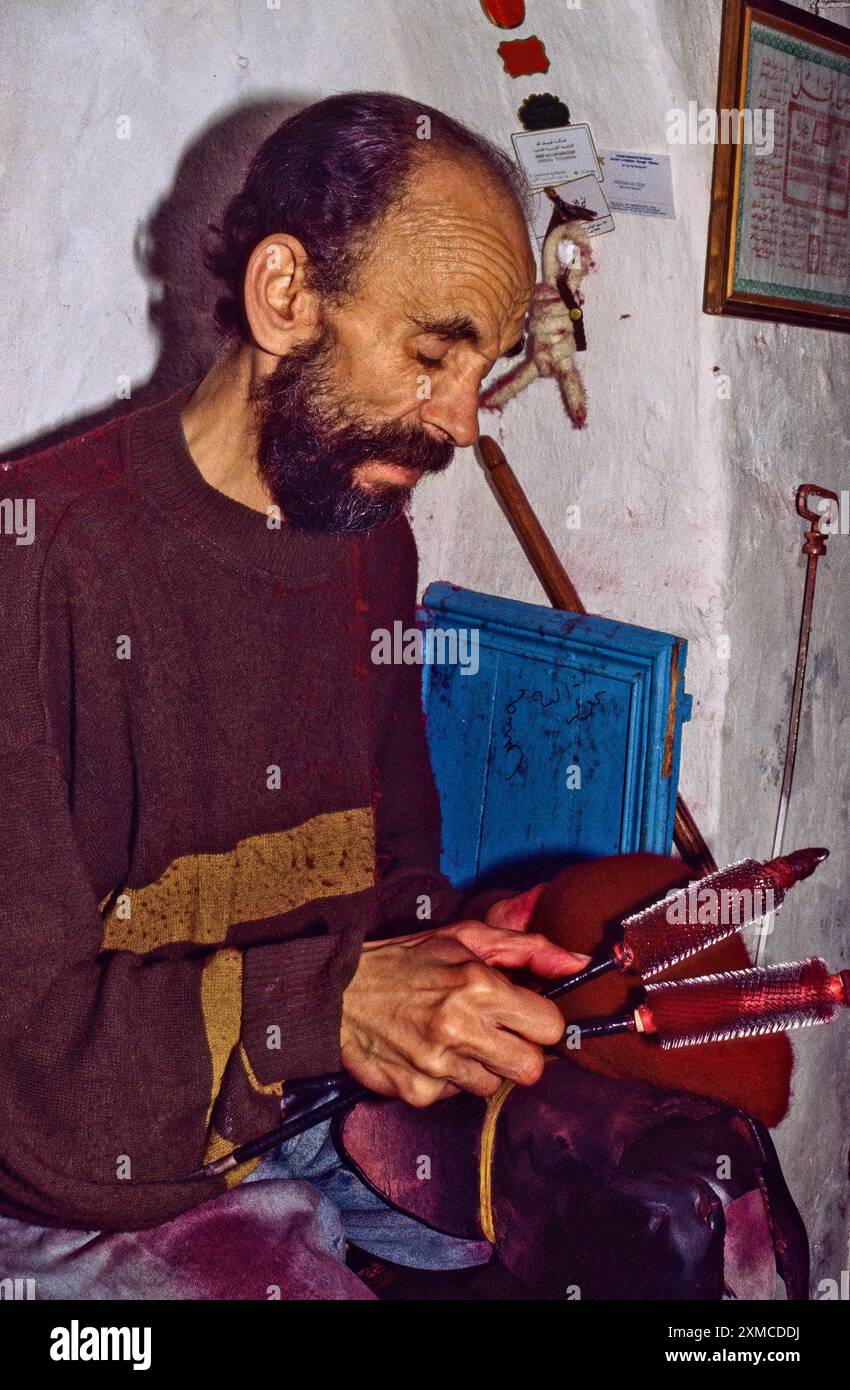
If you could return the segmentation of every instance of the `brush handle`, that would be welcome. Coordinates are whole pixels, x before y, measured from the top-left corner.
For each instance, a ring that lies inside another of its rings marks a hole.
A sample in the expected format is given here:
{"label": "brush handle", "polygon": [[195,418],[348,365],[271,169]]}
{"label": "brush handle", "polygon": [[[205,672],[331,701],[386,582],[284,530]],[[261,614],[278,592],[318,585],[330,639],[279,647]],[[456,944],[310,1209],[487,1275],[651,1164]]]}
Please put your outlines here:
{"label": "brush handle", "polygon": [[624,1016],[605,1018],[574,1020],[568,1023],[558,1045],[563,1045],[575,1038],[574,1030],[578,1028],[580,1041],[591,1038],[610,1036],[615,1034],[636,1032],[637,1028],[633,1013]]}
{"label": "brush handle", "polygon": [[348,1109],[360,1100],[376,1094],[357,1084],[351,1076],[344,1090],[320,1104],[313,1106],[304,1114],[285,1119],[276,1127],[255,1139],[241,1144],[224,1157],[206,1164],[186,1176],[186,1180],[220,1176],[252,1158],[262,1155],[280,1143],[303,1133],[339,1113]]}
{"label": "brush handle", "polygon": [[619,962],[612,953],[596,963],[592,963],[580,971],[572,975],[563,977],[553,982],[543,993],[544,998],[555,999],[584,984],[609,972],[617,966]]}

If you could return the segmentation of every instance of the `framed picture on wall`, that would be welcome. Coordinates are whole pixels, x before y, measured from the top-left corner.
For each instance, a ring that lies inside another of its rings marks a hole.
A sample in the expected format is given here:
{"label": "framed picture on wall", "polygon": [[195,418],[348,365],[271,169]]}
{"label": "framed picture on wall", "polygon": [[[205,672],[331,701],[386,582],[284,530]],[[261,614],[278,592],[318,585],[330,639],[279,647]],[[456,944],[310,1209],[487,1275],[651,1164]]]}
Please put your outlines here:
{"label": "framed picture on wall", "polygon": [[706,312],[850,331],[850,31],[778,0],[724,0],[717,111],[697,114],[714,124],[715,151],[704,307]]}

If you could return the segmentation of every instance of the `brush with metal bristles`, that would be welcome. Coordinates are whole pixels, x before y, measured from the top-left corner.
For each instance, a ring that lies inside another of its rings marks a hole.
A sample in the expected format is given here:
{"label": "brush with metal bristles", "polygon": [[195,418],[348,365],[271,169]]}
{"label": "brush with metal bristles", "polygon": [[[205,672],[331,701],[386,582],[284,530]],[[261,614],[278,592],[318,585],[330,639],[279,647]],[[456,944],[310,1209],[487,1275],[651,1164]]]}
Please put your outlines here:
{"label": "brush with metal bristles", "polygon": [[653,1039],[663,1049],[693,1046],[830,1023],[840,1007],[850,1007],[850,969],[831,974],[823,960],[816,957],[805,961],[716,973],[684,980],[646,985],[644,1002],[626,1014],[610,1018],[575,1020],[567,1025],[561,1042],[634,1032]]}
{"label": "brush with metal bristles", "polygon": [[545,990],[545,998],[557,998],[616,968],[647,979],[712,946],[777,910],[792,885],[810,876],[829,853],[824,847],[798,850],[763,864],[750,858],[739,861],[670,894],[622,920],[620,942],[581,971],[559,980]]}

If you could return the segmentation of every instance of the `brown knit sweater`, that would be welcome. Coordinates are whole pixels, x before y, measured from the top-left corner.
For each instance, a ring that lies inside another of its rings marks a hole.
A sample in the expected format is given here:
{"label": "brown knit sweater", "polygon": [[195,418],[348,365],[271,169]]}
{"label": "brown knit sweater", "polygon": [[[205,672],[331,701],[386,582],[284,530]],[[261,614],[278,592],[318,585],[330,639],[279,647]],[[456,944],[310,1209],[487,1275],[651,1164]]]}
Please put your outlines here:
{"label": "brown knit sweater", "polygon": [[33,543],[0,533],[0,930],[0,1213],[44,1225],[118,1230],[159,1224],[247,1176],[248,1164],[225,1179],[177,1182],[179,1176],[277,1123],[285,1079],[338,1068],[341,996],[356,967],[364,936],[425,928],[415,911],[420,894],[432,899],[431,924],[455,919],[465,905],[439,870],[439,814],[425,742],[418,667],[373,665],[371,630],[415,623],[416,549],[406,518],[360,536],[308,535],[279,526],[207,485],[190,456],[179,421],[190,390],[0,472],[0,498],[35,503]]}

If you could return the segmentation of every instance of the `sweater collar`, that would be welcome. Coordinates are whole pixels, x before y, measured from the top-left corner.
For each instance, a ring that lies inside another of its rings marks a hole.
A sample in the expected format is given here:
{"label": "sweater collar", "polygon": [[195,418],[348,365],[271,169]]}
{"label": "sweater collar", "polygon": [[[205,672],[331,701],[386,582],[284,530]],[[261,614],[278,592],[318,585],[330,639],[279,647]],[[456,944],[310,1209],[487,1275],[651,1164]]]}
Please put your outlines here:
{"label": "sweater collar", "polygon": [[225,553],[242,568],[264,572],[289,584],[319,580],[329,575],[343,557],[352,560],[353,539],[350,534],[302,531],[285,525],[269,527],[266,515],[225,495],[205,480],[188,449],[180,414],[199,384],[194,382],[162,401],[133,413],[129,420],[128,453],[131,476],[169,521],[187,527],[214,548]]}

